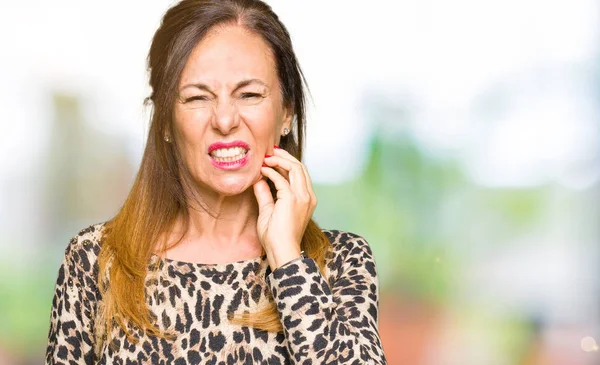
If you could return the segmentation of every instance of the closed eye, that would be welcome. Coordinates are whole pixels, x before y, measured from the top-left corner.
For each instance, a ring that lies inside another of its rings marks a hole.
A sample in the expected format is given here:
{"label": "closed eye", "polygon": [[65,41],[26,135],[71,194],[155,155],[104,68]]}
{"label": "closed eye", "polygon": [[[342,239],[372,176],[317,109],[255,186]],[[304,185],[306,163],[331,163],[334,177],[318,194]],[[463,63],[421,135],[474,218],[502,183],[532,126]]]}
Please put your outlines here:
{"label": "closed eye", "polygon": [[262,95],[257,93],[243,93],[242,92],[241,97],[246,99],[251,98],[262,97]]}
{"label": "closed eye", "polygon": [[205,101],[209,99],[205,96],[192,96],[194,97],[190,97],[184,100],[184,104],[185,103],[198,100],[201,101]]}

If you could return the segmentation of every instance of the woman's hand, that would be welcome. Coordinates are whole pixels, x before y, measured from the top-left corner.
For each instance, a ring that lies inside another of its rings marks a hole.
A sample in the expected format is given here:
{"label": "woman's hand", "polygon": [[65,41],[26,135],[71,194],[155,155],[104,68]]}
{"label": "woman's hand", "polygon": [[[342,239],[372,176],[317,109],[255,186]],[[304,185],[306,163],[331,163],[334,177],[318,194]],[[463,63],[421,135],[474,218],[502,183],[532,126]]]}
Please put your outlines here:
{"label": "woman's hand", "polygon": [[[312,188],[310,177],[305,166],[293,156],[283,149],[276,147],[273,156],[265,158],[264,163],[269,167],[261,167],[261,173],[272,181],[277,191],[277,199],[275,203],[267,183],[263,178],[253,185],[259,208],[259,214],[257,222],[258,236],[266,252],[271,269],[274,270],[287,262],[300,256],[301,250],[300,245],[303,234],[317,204],[317,200]],[[280,174],[277,170],[281,171],[284,175]]]}

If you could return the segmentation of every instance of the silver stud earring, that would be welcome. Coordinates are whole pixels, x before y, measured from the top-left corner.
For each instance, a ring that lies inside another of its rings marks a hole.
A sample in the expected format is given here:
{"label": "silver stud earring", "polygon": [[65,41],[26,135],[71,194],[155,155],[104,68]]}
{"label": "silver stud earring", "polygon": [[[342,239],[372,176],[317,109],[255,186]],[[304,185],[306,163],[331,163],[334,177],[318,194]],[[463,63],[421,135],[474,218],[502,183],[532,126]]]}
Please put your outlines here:
{"label": "silver stud earring", "polygon": [[164,140],[168,143],[170,143],[171,139],[170,139],[169,135],[165,135],[164,138]]}
{"label": "silver stud earring", "polygon": [[286,136],[290,132],[288,128],[284,128],[284,130],[283,135]]}

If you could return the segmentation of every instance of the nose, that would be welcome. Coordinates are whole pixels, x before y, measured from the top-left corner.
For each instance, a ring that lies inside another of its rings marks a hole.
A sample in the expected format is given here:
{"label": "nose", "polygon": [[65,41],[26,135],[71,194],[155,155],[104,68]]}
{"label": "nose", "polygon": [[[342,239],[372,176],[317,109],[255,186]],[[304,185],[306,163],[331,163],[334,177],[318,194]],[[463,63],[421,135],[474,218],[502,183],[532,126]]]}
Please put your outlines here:
{"label": "nose", "polygon": [[216,111],[212,119],[212,127],[217,130],[224,135],[228,134],[239,125],[240,121],[240,116],[237,107],[234,103],[228,102],[219,102],[216,107]]}

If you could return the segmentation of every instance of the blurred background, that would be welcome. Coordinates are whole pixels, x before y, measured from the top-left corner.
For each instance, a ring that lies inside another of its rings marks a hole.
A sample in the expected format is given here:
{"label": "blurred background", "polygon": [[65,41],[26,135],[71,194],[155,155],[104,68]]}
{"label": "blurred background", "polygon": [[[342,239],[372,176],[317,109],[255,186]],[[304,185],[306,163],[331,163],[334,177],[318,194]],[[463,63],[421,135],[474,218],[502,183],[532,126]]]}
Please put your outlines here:
{"label": "blurred background", "polygon": [[[381,283],[380,331],[389,364],[422,365],[600,365],[600,206],[600,4],[593,0],[496,0],[298,1],[274,0],[269,2],[288,27],[311,90],[305,160],[320,200],[314,217],[323,228],[348,230],[364,236],[373,248]],[[38,364],[43,362],[53,291],[58,269],[67,241],[82,228],[112,218],[129,190],[144,147],[149,113],[142,101],[149,93],[144,62],[153,32],[172,1],[1,1],[0,10],[0,364]]]}

